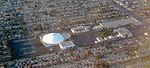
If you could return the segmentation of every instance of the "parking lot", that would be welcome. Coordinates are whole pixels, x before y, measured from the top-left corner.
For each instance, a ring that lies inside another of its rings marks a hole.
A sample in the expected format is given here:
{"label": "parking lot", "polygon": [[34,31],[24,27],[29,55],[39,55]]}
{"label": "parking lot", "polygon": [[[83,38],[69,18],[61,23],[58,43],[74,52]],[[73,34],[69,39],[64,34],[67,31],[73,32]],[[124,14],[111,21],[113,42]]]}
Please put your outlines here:
{"label": "parking lot", "polygon": [[87,46],[93,44],[94,46],[97,34],[95,33],[84,33],[86,34],[81,34],[73,35],[71,38],[71,39],[74,43],[75,45],[80,47],[85,46]]}
{"label": "parking lot", "polygon": [[13,57],[13,59],[27,58],[37,56],[46,54],[47,51],[46,50],[44,46],[34,37],[29,37],[31,38],[27,37],[29,38],[22,38],[18,40],[10,40],[9,43],[9,47],[12,53]]}

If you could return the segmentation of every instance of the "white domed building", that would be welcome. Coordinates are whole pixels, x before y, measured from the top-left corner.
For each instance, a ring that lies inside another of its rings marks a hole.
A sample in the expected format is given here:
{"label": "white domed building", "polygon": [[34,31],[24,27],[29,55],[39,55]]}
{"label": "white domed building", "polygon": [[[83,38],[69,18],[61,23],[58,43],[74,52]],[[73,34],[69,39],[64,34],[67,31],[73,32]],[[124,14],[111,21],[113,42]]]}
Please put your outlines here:
{"label": "white domed building", "polygon": [[[69,47],[73,47],[75,45],[71,42],[65,41],[71,37],[69,33],[63,33],[65,34],[57,33],[48,33],[50,34],[46,34],[40,37],[41,41],[44,45],[46,47],[55,46],[59,45],[62,50],[63,50]],[[65,43],[65,44],[64,45],[64,43]]]}
{"label": "white domed building", "polygon": [[59,33],[51,33],[44,35],[42,38],[43,42],[50,45],[55,45],[60,43],[64,41],[65,40],[64,36]]}

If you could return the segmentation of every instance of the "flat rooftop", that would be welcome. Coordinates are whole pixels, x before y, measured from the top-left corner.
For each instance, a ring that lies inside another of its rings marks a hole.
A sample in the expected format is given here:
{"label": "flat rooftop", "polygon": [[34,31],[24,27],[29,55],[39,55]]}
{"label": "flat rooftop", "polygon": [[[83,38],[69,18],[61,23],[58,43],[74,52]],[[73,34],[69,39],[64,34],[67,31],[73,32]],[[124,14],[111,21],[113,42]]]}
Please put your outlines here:
{"label": "flat rooftop", "polygon": [[100,23],[100,25],[104,28],[118,28],[116,27],[127,25],[133,23],[134,25],[137,21],[135,19],[131,18],[127,19],[123,19],[110,22],[108,22]]}
{"label": "flat rooftop", "polygon": [[63,46],[63,47],[73,45],[75,44],[71,41],[66,41],[59,44]]}

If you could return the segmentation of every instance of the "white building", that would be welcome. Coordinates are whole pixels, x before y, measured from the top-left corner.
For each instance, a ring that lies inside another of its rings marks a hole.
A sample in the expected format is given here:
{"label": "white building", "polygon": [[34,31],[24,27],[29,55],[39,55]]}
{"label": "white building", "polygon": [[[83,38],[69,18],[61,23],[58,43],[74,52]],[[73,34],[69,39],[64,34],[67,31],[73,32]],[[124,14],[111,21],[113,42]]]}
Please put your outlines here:
{"label": "white building", "polygon": [[105,40],[101,37],[96,37],[96,39],[95,43],[103,42]]}
{"label": "white building", "polygon": [[43,46],[48,47],[54,45],[58,45],[60,43],[65,41],[67,39],[64,37],[65,36],[59,33],[48,33],[50,34],[46,34],[42,36],[40,36],[41,42],[45,45]]}
{"label": "white building", "polygon": [[121,27],[123,28],[114,29],[114,32],[117,32],[119,34],[116,36],[124,38],[131,37],[133,36],[132,32],[125,28],[126,27]]}
{"label": "white building", "polygon": [[64,37],[59,33],[51,33],[44,35],[42,39],[43,41],[44,42],[48,44],[58,44],[64,41]]}
{"label": "white building", "polygon": [[71,28],[71,31],[75,34],[85,32],[89,31],[89,28],[91,27],[87,26],[77,26],[79,27]]}
{"label": "white building", "polygon": [[111,35],[107,37],[101,38],[103,37],[96,37],[96,39],[95,43],[99,43],[105,41],[107,41],[112,40],[110,41],[115,40],[120,37],[122,38],[126,38],[131,37],[133,36],[132,32],[125,28],[126,27],[121,27],[123,28],[114,29],[113,33],[116,33],[117,31],[118,34],[114,36]]}
{"label": "white building", "polygon": [[45,47],[49,48],[50,51],[53,50],[51,46],[58,46],[59,44],[59,47],[63,50],[73,48],[75,45],[72,41],[66,41],[67,39],[70,40],[68,39],[72,36],[68,33],[48,33],[50,34],[45,34],[42,36],[40,36],[41,41]]}
{"label": "white building", "polygon": [[104,28],[101,27],[103,26],[98,25],[100,26],[95,26],[91,29],[98,31],[99,31]]}
{"label": "white building", "polygon": [[59,43],[59,45],[62,50],[69,49],[73,48],[75,45],[72,41],[64,41],[66,42]]}

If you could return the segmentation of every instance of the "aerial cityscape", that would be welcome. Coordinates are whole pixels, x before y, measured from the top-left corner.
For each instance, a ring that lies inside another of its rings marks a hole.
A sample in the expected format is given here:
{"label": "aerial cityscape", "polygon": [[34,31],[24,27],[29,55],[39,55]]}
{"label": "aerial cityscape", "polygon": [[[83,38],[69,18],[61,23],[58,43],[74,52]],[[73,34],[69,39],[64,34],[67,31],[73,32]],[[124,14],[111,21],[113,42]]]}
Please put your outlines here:
{"label": "aerial cityscape", "polygon": [[0,0],[0,68],[150,68],[150,0]]}

